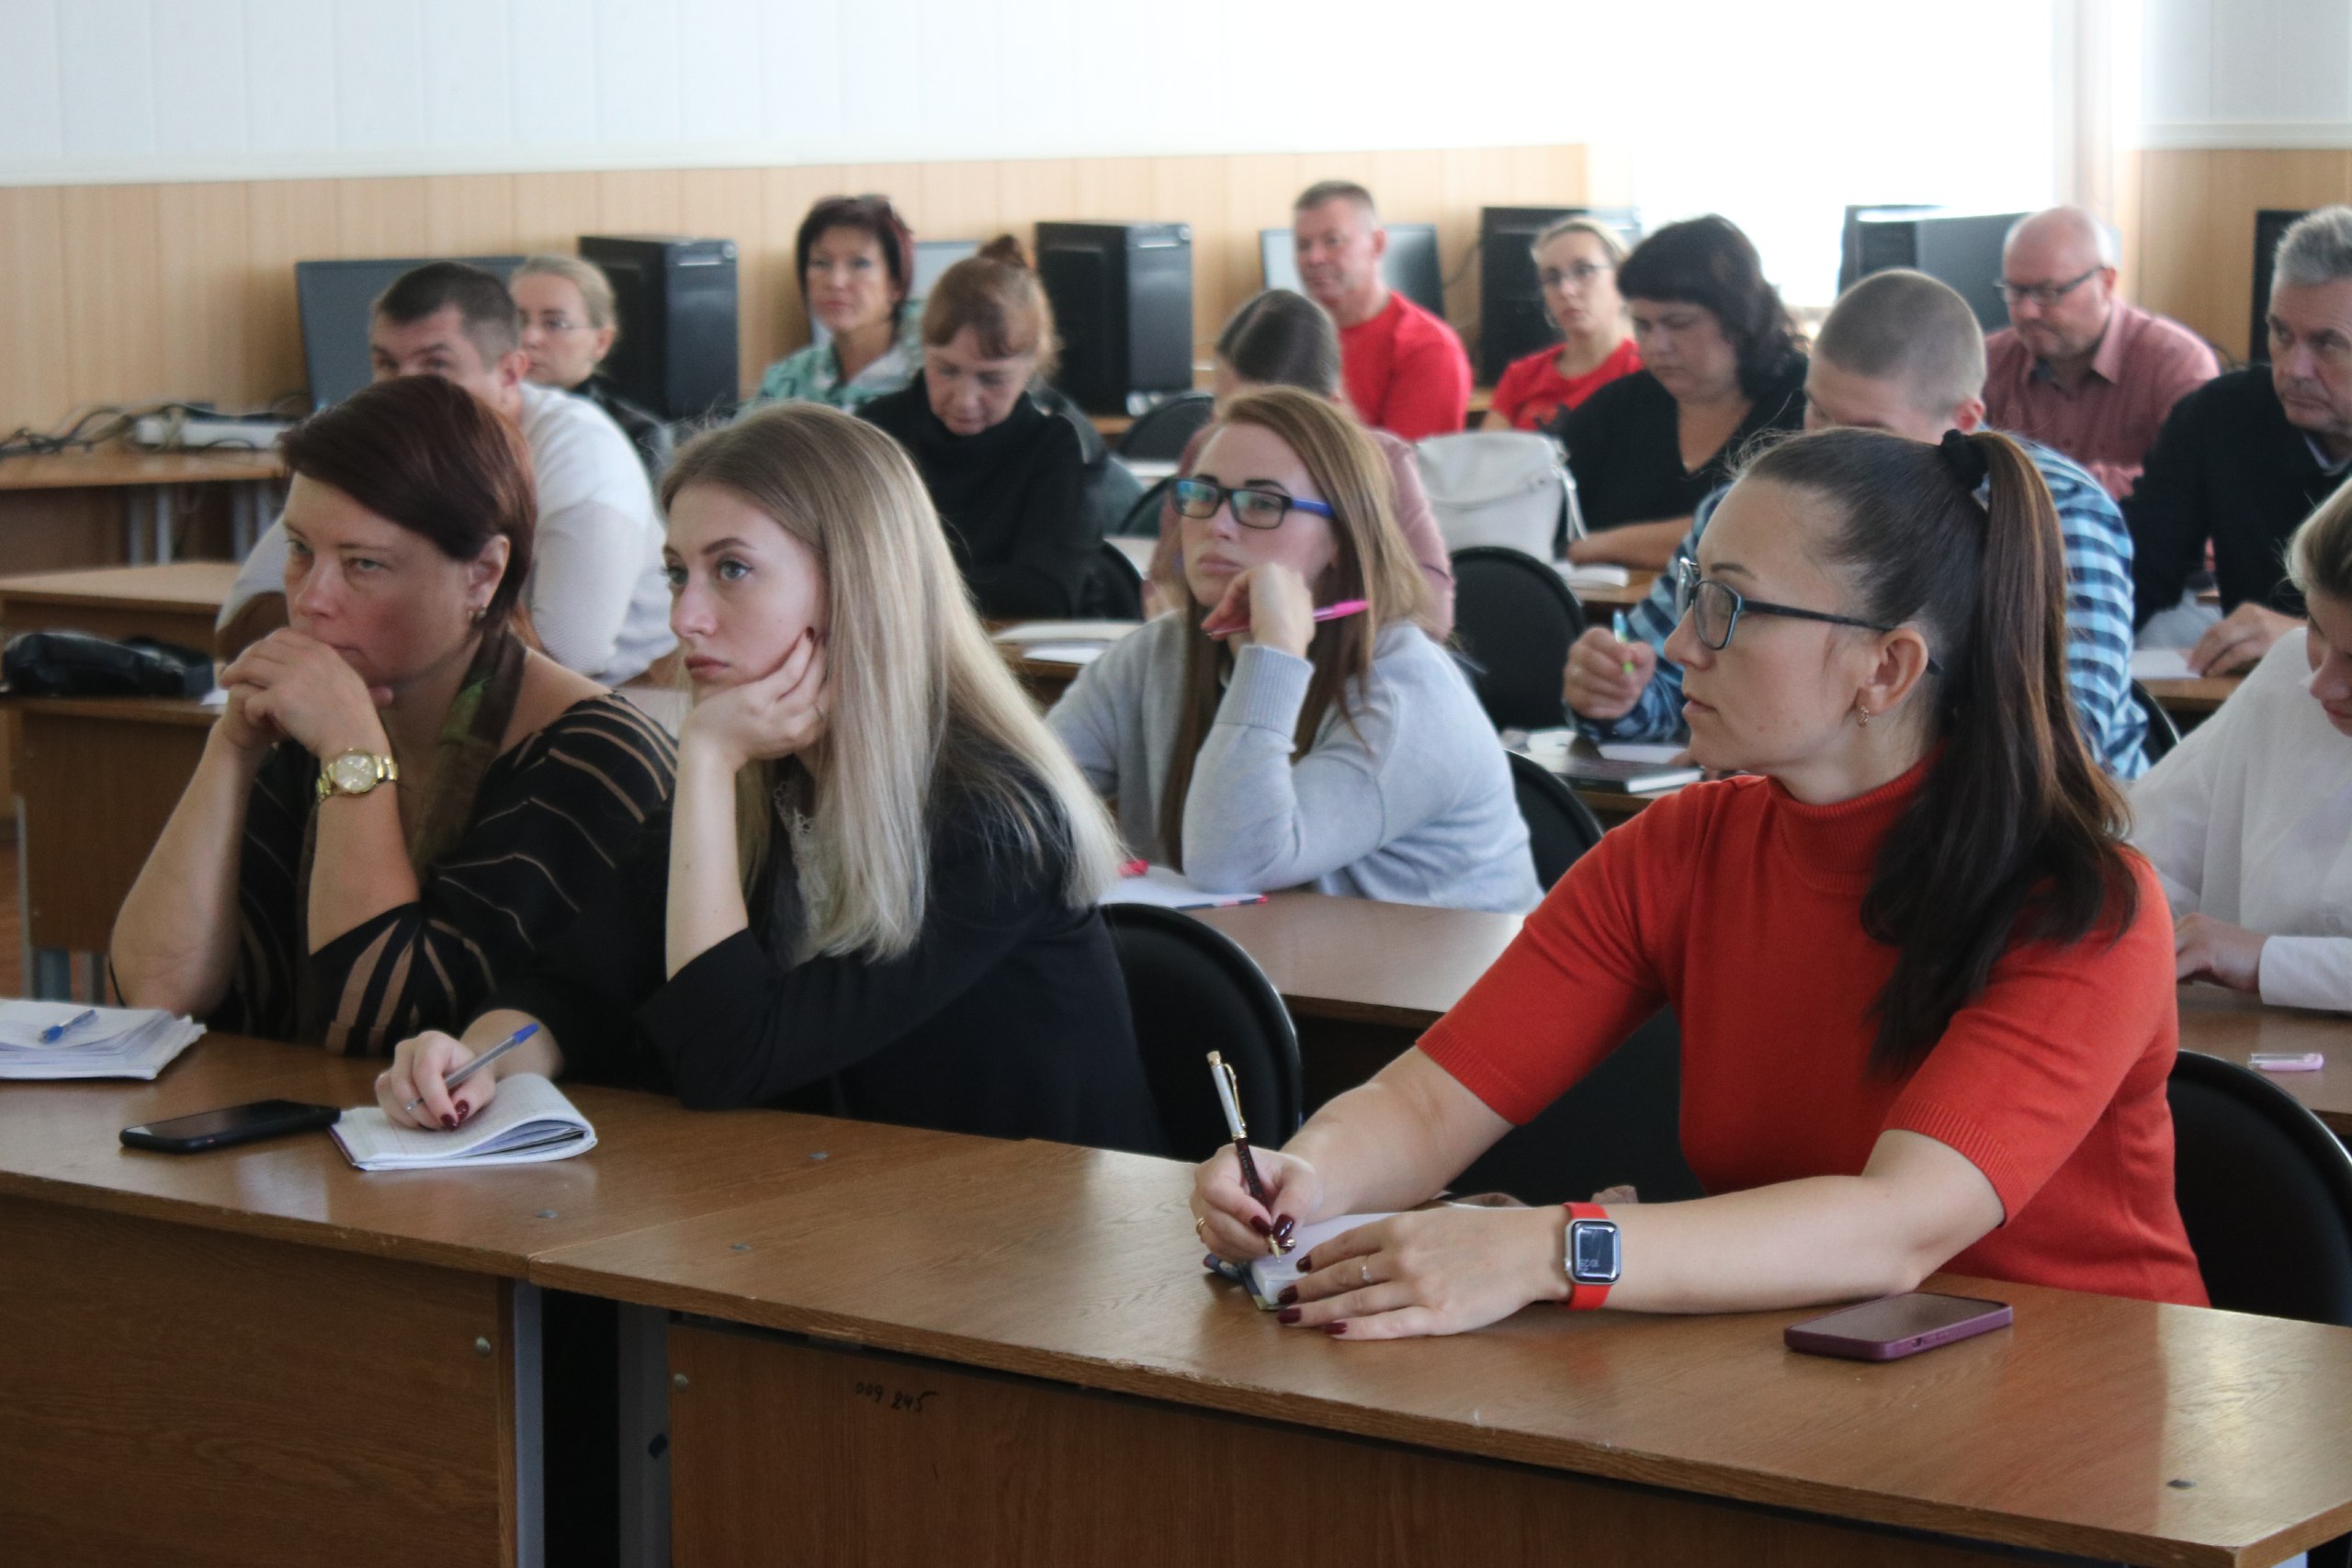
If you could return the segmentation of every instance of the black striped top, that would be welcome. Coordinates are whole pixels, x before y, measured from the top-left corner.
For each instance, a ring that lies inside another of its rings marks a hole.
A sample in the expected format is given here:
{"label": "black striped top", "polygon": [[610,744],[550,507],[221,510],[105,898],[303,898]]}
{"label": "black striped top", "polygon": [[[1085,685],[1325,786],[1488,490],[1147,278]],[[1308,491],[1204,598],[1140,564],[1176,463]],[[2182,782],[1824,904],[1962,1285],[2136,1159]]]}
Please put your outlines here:
{"label": "black striped top", "polygon": [[310,995],[300,995],[297,957],[305,940],[306,913],[297,896],[298,869],[309,816],[316,805],[317,761],[297,745],[281,742],[265,760],[249,800],[240,868],[240,942],[233,988],[208,1021],[221,1030],[323,1044],[341,1055],[381,1055],[420,1030],[460,1028],[496,985],[519,969],[616,878],[649,819],[661,813],[671,791],[675,752],[668,735],[624,699],[606,694],[580,702],[495,760],[482,776],[471,820],[458,842],[423,874],[419,900],[383,912],[312,953]]}

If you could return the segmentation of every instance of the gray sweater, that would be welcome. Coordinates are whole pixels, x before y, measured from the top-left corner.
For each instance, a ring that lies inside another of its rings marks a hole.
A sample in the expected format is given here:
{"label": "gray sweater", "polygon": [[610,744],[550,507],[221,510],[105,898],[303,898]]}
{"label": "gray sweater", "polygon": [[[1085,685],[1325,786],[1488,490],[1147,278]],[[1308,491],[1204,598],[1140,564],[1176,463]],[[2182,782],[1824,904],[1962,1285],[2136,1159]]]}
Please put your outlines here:
{"label": "gray sweater", "polygon": [[[1395,624],[1381,631],[1367,686],[1352,693],[1353,723],[1328,715],[1310,750],[1293,762],[1293,739],[1313,671],[1307,660],[1258,645],[1243,646],[1196,763],[1183,813],[1184,873],[1198,885],[1218,890],[1272,890],[1295,886],[1390,901],[1511,912],[1532,909],[1541,897],[1505,754],[1466,680],[1449,656],[1415,626]],[[1121,833],[1134,852],[1164,862],[1157,824],[1173,747],[1183,683],[1183,628],[1175,615],[1163,615],[1127,637],[1086,668],[1047,717],[1098,793],[1116,799]]]}

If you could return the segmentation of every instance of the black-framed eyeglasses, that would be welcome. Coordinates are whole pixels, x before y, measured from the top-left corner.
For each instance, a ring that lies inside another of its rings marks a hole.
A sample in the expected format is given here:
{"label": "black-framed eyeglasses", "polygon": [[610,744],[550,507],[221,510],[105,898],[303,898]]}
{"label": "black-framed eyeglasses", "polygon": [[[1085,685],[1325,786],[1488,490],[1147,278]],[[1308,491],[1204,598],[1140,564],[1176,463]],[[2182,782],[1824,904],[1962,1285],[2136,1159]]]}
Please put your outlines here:
{"label": "black-framed eyeglasses", "polygon": [[[1725,584],[1701,577],[1696,561],[1683,556],[1675,564],[1675,600],[1678,617],[1690,616],[1694,632],[1704,646],[1718,652],[1727,648],[1743,614],[1794,618],[1888,633],[1898,627],[1848,616],[1750,599]],[[1930,656],[1927,667],[1928,673],[1941,676],[1941,666]]]}
{"label": "black-framed eyeglasses", "polygon": [[1180,516],[1198,521],[1209,520],[1229,500],[1236,523],[1259,531],[1279,528],[1289,512],[1295,509],[1329,519],[1336,517],[1333,508],[1325,502],[1295,497],[1275,489],[1223,486],[1211,479],[1189,477],[1176,479],[1170,487],[1173,505]]}
{"label": "black-framed eyeglasses", "polygon": [[2014,305],[2029,299],[2044,308],[2054,304],[2104,269],[2102,265],[2096,266],[2070,280],[2054,284],[2019,285],[2010,284],[2006,278],[1996,281],[2007,303]]}

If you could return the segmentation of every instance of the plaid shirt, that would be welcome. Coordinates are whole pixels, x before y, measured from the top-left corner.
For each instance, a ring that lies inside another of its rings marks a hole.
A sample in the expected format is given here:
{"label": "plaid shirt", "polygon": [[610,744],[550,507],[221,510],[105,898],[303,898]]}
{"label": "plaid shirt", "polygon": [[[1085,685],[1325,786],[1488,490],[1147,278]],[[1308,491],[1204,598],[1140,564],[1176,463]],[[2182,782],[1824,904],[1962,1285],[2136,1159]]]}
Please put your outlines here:
{"label": "plaid shirt", "polygon": [[[2069,682],[2086,737],[2103,766],[2118,780],[2136,779],[2148,766],[2143,749],[2147,719],[2131,694],[2133,609],[2132,541],[2115,502],[2085,469],[2057,451],[2020,439],[2052,492],[2063,532],[2068,580]],[[1664,659],[1662,647],[1678,622],[1672,571],[1663,574],[1645,600],[1626,613],[1631,633],[1660,654],[1656,673],[1634,707],[1616,721],[1577,720],[1580,728],[1597,739],[1672,741],[1688,736],[1680,714],[1683,698],[1680,667]],[[1678,554],[1695,558],[1699,540],[1724,492],[1720,490],[1702,502]]]}
{"label": "plaid shirt", "polygon": [[923,365],[919,329],[922,302],[909,300],[901,309],[899,333],[889,350],[846,382],[841,378],[839,361],[831,343],[812,343],[769,367],[744,411],[778,402],[807,400],[822,402],[849,412],[872,400],[905,389]]}

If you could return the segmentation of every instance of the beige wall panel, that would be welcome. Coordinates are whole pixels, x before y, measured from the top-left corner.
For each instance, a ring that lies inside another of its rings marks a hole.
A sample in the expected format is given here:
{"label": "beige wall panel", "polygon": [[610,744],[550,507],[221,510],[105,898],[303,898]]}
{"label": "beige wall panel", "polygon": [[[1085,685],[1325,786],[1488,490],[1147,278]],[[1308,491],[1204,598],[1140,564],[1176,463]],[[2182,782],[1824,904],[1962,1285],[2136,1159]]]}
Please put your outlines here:
{"label": "beige wall panel", "polygon": [[517,231],[515,189],[518,176],[508,175],[435,176],[425,180],[425,232],[427,254],[512,254],[506,248],[515,244]]}
{"label": "beige wall panel", "polygon": [[62,192],[56,187],[0,187],[0,433],[26,426],[48,430],[66,413],[71,384],[71,358],[65,316],[59,304],[65,295],[66,251]]}
{"label": "beige wall panel", "polygon": [[352,258],[390,258],[420,255],[429,253],[427,179],[419,177],[334,181],[341,255]]}
{"label": "beige wall panel", "polygon": [[241,263],[249,319],[256,333],[247,348],[254,402],[304,389],[308,381],[301,351],[294,265],[302,260],[334,258],[342,254],[335,181],[255,182],[248,187],[246,250]]}
{"label": "beige wall panel", "polygon": [[515,177],[513,243],[515,251],[567,253],[574,250],[580,234],[600,231],[600,176],[593,173],[528,174]]}
{"label": "beige wall panel", "polygon": [[162,395],[165,386],[163,328],[162,260],[158,187],[152,185],[68,187],[62,192],[62,217],[66,263],[62,302],[70,359],[62,398],[53,390],[43,400],[53,407],[52,421],[73,404],[147,402]]}
{"label": "beige wall panel", "polygon": [[243,412],[282,391],[254,363],[265,333],[253,317],[254,299],[248,287],[253,186],[242,183],[166,185],[157,187],[161,254],[169,262],[160,266],[163,364],[159,389],[203,389],[196,394],[220,401],[228,412]]}

